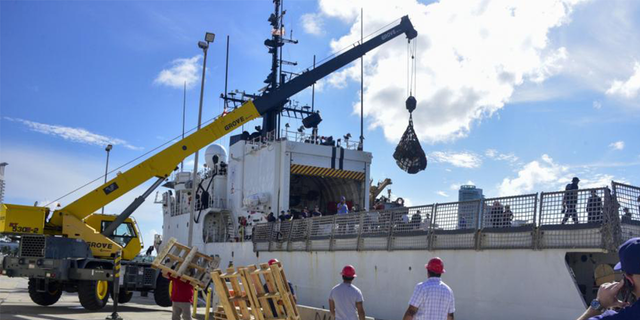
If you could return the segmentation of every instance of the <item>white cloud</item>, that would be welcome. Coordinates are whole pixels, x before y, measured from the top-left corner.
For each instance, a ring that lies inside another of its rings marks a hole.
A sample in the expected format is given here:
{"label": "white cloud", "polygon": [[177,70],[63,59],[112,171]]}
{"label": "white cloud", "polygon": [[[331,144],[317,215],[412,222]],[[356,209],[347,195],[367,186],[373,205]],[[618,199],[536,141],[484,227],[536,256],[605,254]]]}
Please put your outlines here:
{"label": "white cloud", "polygon": [[449,197],[449,195],[443,191],[438,191],[435,193],[443,197]]}
{"label": "white cloud", "polygon": [[515,163],[519,158],[513,153],[503,154],[505,153],[499,153],[497,150],[493,149],[487,149],[485,152],[485,156],[491,159],[499,161],[506,161],[511,163]]}
{"label": "white cloud", "polygon": [[198,55],[191,58],[180,58],[172,61],[170,68],[162,70],[158,75],[154,81],[154,83],[171,87],[182,89],[186,82],[187,88],[191,88],[199,79],[199,74],[202,69],[200,62],[202,55]]}
{"label": "white cloud", "polygon": [[498,154],[497,150],[493,149],[487,149],[485,152],[485,156],[489,157],[490,158],[495,158]]}
{"label": "white cloud", "polygon": [[510,154],[500,154],[494,159],[502,161],[507,161],[512,163],[517,161],[519,158],[512,153],[508,153]]}
{"label": "white cloud", "polygon": [[[510,100],[515,88],[527,82],[538,83],[559,71],[560,65],[570,55],[565,48],[549,46],[548,32],[552,29],[567,23],[577,0],[509,1],[443,1],[426,5],[415,0],[379,1],[354,1],[320,0],[320,14],[353,23],[349,34],[331,42],[334,52],[359,40],[360,34],[359,14],[361,6],[365,7],[365,35],[388,24],[392,18],[408,14],[418,33],[417,90],[418,107],[414,114],[415,129],[420,138],[429,143],[453,140],[467,135],[474,124],[498,111]],[[388,121],[392,119],[406,118],[405,109],[400,107],[390,108],[391,105],[402,106],[406,96],[406,42],[397,39],[367,54],[365,82],[365,115],[371,119],[373,128],[380,127],[389,141],[398,141],[407,125],[401,121]],[[352,66],[336,75],[333,84],[339,86],[347,79],[355,80],[352,70],[359,70],[359,66]],[[356,102],[353,107],[359,110]]]}
{"label": "white cloud", "polygon": [[534,160],[524,165],[522,169],[518,171],[518,176],[515,178],[504,178],[498,189],[499,196],[513,195],[522,194],[535,191],[538,189],[547,189],[555,187],[569,179],[563,177],[567,175],[568,168],[554,162],[552,158],[545,154],[539,160]]}
{"label": "white cloud", "polygon": [[593,108],[596,109],[601,109],[602,107],[602,103],[599,101],[593,101]]}
{"label": "white cloud", "polygon": [[625,142],[623,141],[618,141],[610,144],[609,147],[613,149],[614,150],[623,150],[625,146]]}
{"label": "white cloud", "polygon": [[615,179],[613,175],[607,174],[596,174],[591,177],[587,177],[581,178],[580,185],[581,188],[600,188],[608,186],[611,186],[611,181],[615,180],[619,182],[625,183],[625,181],[619,179]]}
{"label": "white cloud", "polygon": [[450,152],[434,151],[429,156],[433,162],[438,163],[448,163],[452,165],[457,167],[468,168],[477,168],[481,166],[482,162],[480,157],[474,153],[470,152]]}
{"label": "white cloud", "polygon": [[634,72],[626,81],[614,80],[610,88],[605,93],[609,95],[618,96],[624,98],[631,99],[636,97],[640,91],[640,63],[636,61],[634,65]]}
{"label": "white cloud", "polygon": [[109,144],[116,145],[120,145],[128,149],[135,150],[140,150],[143,148],[134,146],[124,140],[101,135],[94,133],[82,128],[76,128],[57,125],[51,125],[17,118],[3,117],[7,120],[21,123],[28,127],[31,130],[37,132],[55,136],[74,142],[82,143],[92,145],[102,146],[103,147]]}
{"label": "white cloud", "polygon": [[321,15],[317,14],[303,14],[300,19],[304,31],[310,34],[318,36],[324,34],[324,29],[323,31],[324,24]]}

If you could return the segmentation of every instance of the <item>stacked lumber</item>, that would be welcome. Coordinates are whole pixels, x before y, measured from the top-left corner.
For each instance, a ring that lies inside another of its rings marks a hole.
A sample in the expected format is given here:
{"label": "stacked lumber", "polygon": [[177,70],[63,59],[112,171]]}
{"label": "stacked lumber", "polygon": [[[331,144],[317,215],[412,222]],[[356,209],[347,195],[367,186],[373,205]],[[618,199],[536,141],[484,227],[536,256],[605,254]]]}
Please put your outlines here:
{"label": "stacked lumber", "polygon": [[[301,320],[294,298],[287,281],[281,264],[278,262],[271,265],[261,264],[259,268],[254,265],[244,267],[228,268],[224,274],[221,270],[211,271],[211,278],[220,301],[220,305],[214,313],[214,319],[219,320]],[[273,305],[275,310],[272,310],[270,301]]]}
{"label": "stacked lumber", "polygon": [[177,242],[176,238],[170,238],[152,263],[152,267],[160,270],[164,276],[169,276],[177,278],[190,283],[195,287],[206,289],[211,279],[211,270],[218,268],[220,261],[220,256],[212,257],[199,253],[197,247],[188,247]]}

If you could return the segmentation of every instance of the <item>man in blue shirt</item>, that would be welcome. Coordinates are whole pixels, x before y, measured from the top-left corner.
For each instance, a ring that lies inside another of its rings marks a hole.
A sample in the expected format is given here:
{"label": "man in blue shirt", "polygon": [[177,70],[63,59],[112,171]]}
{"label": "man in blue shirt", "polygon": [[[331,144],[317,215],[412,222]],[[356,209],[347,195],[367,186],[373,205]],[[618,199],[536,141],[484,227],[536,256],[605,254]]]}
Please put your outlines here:
{"label": "man in blue shirt", "polygon": [[[592,301],[590,306],[587,310],[578,320],[635,320],[640,319],[640,287],[640,237],[630,239],[620,246],[618,254],[620,261],[615,267],[614,270],[623,272],[623,281],[619,282],[605,283],[598,289],[597,298]],[[635,303],[629,306],[627,302],[618,300],[617,295],[625,287],[629,290],[629,294],[633,294],[637,299]],[[622,308],[620,311],[606,310],[611,308]]]}
{"label": "man in blue shirt", "polygon": [[346,203],[346,199],[343,195],[340,202],[337,206],[337,213],[340,215],[344,214],[348,214],[349,210],[347,205]]}

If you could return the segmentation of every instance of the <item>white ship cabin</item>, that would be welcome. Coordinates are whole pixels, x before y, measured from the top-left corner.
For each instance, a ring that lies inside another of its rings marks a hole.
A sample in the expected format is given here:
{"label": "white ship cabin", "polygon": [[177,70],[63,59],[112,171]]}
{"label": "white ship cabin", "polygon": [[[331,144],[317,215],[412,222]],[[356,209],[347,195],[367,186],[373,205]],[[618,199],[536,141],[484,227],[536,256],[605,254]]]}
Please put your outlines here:
{"label": "white ship cabin", "polygon": [[203,243],[244,241],[250,239],[253,226],[258,223],[265,222],[269,213],[273,212],[276,218],[283,212],[287,215],[296,215],[307,209],[310,213],[317,207],[323,215],[335,214],[341,197],[345,197],[349,210],[367,210],[369,206],[369,171],[372,154],[358,149],[358,141],[350,141],[350,135],[337,139],[306,133],[302,130],[288,132],[285,128],[278,139],[272,136],[262,137],[255,133],[251,136],[248,132],[230,137],[229,153],[223,146],[216,144],[210,145],[205,152],[206,168],[198,174],[194,198],[192,172],[176,172],[165,185],[169,190],[157,196],[156,202],[162,204],[164,220],[163,231],[164,238],[175,237],[180,242],[187,243],[189,215],[192,201],[196,201],[194,220],[194,245],[198,242],[201,234]]}

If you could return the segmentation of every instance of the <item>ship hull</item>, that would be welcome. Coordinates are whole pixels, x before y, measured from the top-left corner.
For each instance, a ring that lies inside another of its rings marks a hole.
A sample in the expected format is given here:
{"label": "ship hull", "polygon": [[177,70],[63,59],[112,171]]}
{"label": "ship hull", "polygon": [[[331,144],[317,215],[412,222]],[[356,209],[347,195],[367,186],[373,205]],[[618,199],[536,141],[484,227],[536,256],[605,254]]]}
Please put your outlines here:
{"label": "ship hull", "polygon": [[204,245],[203,250],[208,254],[218,254],[222,257],[221,267],[230,264],[237,266],[263,263],[274,257],[283,262],[287,276],[294,286],[300,304],[328,309],[328,296],[332,287],[341,281],[339,273],[344,265],[351,264],[355,266],[358,276],[354,283],[363,292],[367,314],[378,319],[401,319],[416,284],[426,279],[425,263],[432,257],[439,256],[444,260],[446,272],[442,280],[451,287],[455,294],[457,319],[497,320],[528,319],[575,319],[587,308],[565,260],[566,253],[585,250],[548,249],[543,251],[521,250],[489,250],[485,251],[457,250],[424,251],[416,250],[400,251],[286,252],[254,252],[252,242],[239,243],[213,243]]}

